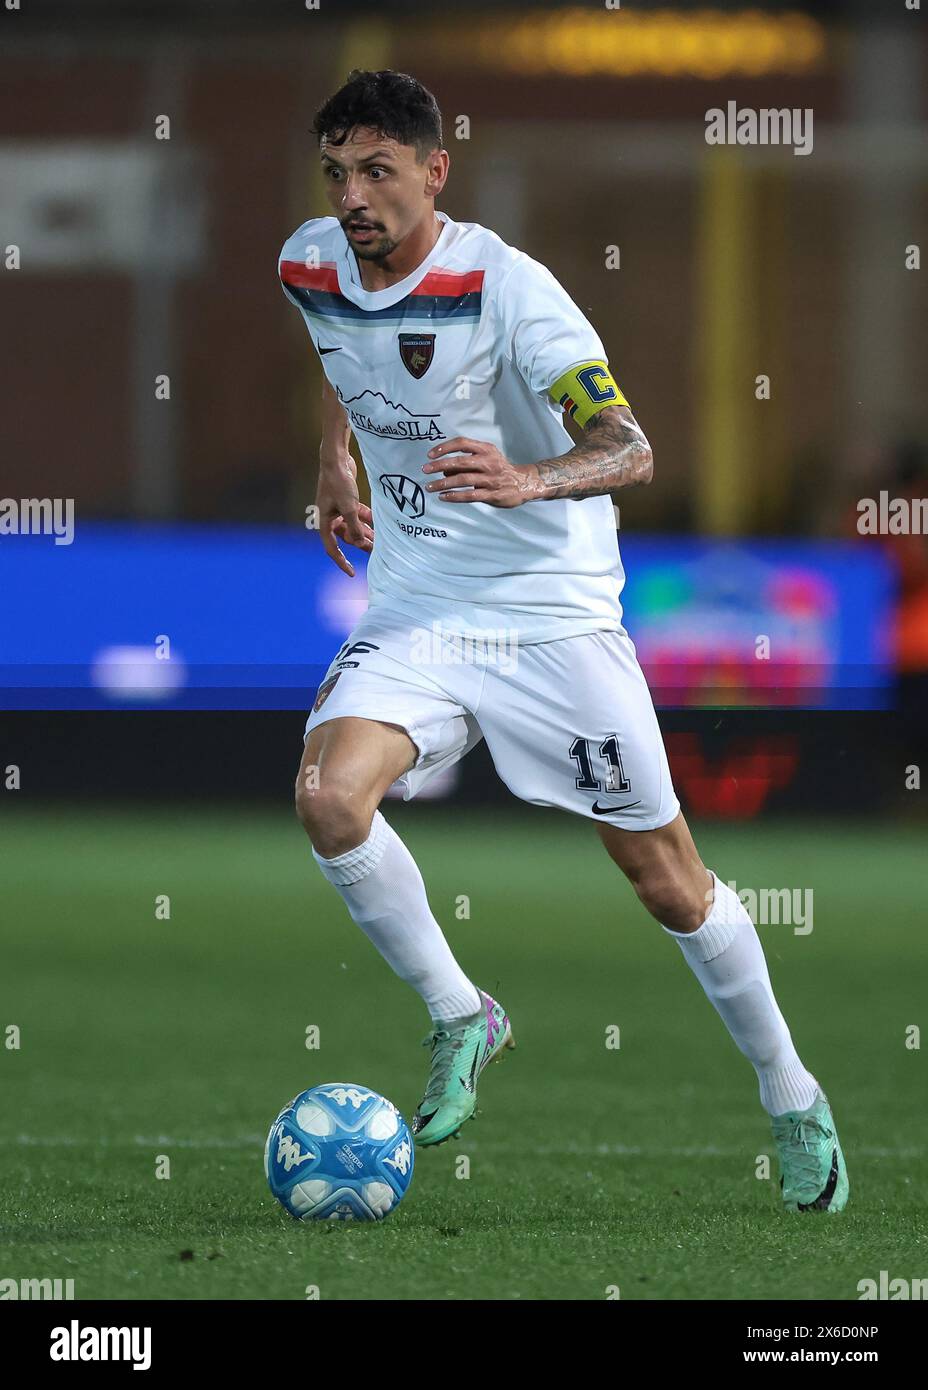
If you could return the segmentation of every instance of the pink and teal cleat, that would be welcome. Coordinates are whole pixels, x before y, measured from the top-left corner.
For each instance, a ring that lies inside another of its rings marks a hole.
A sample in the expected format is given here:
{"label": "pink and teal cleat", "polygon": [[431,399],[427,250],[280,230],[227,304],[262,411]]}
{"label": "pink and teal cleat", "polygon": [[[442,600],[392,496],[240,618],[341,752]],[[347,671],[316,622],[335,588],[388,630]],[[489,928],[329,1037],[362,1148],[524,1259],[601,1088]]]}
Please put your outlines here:
{"label": "pink and teal cleat", "polygon": [[781,1173],[780,1184],[783,1201],[787,1210],[793,1212],[817,1211],[840,1212],[847,1204],[849,1189],[847,1170],[827,1098],[820,1088],[813,1105],[806,1110],[773,1117],[772,1124]]}
{"label": "pink and teal cleat", "polygon": [[508,1018],[502,1006],[480,989],[481,1009],[469,1018],[436,1024],[433,1031],[423,1040],[423,1046],[431,1045],[431,1070],[425,1094],[412,1120],[411,1129],[419,1146],[439,1144],[458,1133],[460,1126],[474,1115],[476,1104],[476,1083],[482,1071],[491,1061],[500,1059],[504,1051],[515,1047]]}

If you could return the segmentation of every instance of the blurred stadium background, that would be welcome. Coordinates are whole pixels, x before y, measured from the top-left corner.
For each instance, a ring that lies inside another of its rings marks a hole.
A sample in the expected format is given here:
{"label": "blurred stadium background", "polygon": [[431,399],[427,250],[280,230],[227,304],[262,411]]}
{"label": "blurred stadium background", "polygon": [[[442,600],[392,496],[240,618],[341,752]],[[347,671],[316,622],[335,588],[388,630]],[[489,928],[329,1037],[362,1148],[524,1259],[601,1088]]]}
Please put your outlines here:
{"label": "blurred stadium background", "polygon": [[[4,1019],[58,1020],[36,1080],[47,1085],[79,1030],[62,1125],[119,1125],[119,1106],[95,1078],[129,1075],[103,1024],[121,997],[142,1033],[159,1025],[142,980],[129,990],[117,964],[155,895],[181,882],[198,941],[167,962],[151,943],[135,945],[176,1040],[157,1064],[160,1124],[188,1130],[216,1096],[219,1036],[256,1009],[302,1031],[302,1004],[281,997],[312,910],[322,944],[309,973],[354,1020],[384,980],[317,879],[288,809],[306,709],[330,657],[364,606],[364,565],[353,583],[331,566],[305,520],[315,492],[320,378],[303,326],[277,285],[276,257],[287,234],[324,208],[310,117],[354,65],[410,70],[438,97],[453,169],[441,207],[456,219],[482,222],[547,265],[592,319],[656,455],[655,483],[620,503],[627,622],[655,691],[678,791],[709,859],[743,879],[816,886],[818,971],[838,979],[845,1008],[826,1020],[793,935],[777,942],[778,977],[832,1061],[855,1038],[873,979],[888,966],[869,930],[879,915],[906,988],[882,977],[883,1042],[838,1070],[847,1095],[895,1095],[879,1062],[925,991],[914,942],[925,798],[910,770],[928,766],[928,537],[859,534],[860,499],[928,497],[927,316],[923,272],[912,265],[928,215],[925,17],[903,3],[624,3],[616,13],[596,4],[320,0],[135,0],[44,1],[0,19],[0,292],[7,348],[0,380],[0,496],[75,499],[74,544],[0,533],[0,827],[17,970],[6,974]],[[451,804],[389,808],[446,904],[482,861],[502,975],[518,979],[522,929],[507,941],[515,905],[542,916],[548,960],[589,1003],[615,951],[604,896],[613,880],[589,833],[583,842],[602,901],[586,924],[589,950],[582,966],[559,941],[574,895],[554,870],[559,843],[579,849],[584,830],[514,802],[479,747],[436,791]],[[813,109],[815,148],[707,146],[706,110],[727,106]],[[302,1051],[280,1084],[272,1027],[263,1059],[242,1043],[235,1076],[258,1108],[224,1115],[251,1135],[306,1074]],[[749,1086],[681,974],[667,986],[684,1019],[676,1058],[698,1051]],[[387,1090],[400,1054],[371,1057],[337,1011],[331,1022],[352,1068]],[[624,958],[645,1035],[652,962]],[[14,1149],[26,1182],[58,1179],[47,1150]],[[217,1053],[186,1076],[194,1019],[216,1033]],[[585,1077],[586,1055],[569,1047],[555,1058],[563,1084]],[[696,1135],[708,1097],[691,1089],[676,1107]],[[507,900],[505,845],[523,862]],[[371,994],[347,991],[342,953]],[[40,1126],[16,1103],[10,1133]],[[762,1296],[790,1297],[789,1287],[761,1282]],[[533,842],[549,861],[529,874]],[[415,1104],[413,1071],[398,1104]],[[98,1291],[128,1287],[123,1269]],[[254,1178],[251,1138],[241,1171]],[[404,996],[405,1023],[422,1023]]]}
{"label": "blurred stadium background", "polygon": [[[928,207],[924,25],[902,5],[631,5],[481,4],[438,12],[430,5],[255,3],[83,3],[80,16],[54,1],[4,16],[0,93],[0,205],[4,242],[21,247],[21,268],[3,274],[9,352],[0,384],[4,496],[74,498],[75,545],[6,536],[0,549],[7,709],[303,709],[332,649],[364,603],[363,578],[344,584],[303,524],[314,494],[320,380],[300,322],[281,297],[273,268],[282,239],[307,216],[324,211],[310,117],[353,65],[410,69],[437,93],[454,169],[442,205],[454,218],[481,220],[549,266],[592,317],[656,453],[656,484],[621,503],[628,620],[681,760],[723,777],[728,756],[790,754],[756,808],[848,806],[846,771],[869,790],[866,806],[917,812],[899,765],[916,761],[928,657],[928,550],[923,536],[861,537],[855,528],[860,497],[915,497],[928,490],[925,296],[921,272],[907,267]],[[250,720],[247,757],[217,783],[214,745],[199,721],[168,723],[190,791],[279,795],[277,761],[299,732],[294,718]],[[741,107],[813,108],[815,148],[707,146],[704,113],[733,99]],[[66,778],[89,793],[121,780],[127,761],[102,755]],[[89,726],[41,718],[10,723],[28,761],[55,728]],[[480,751],[462,771],[461,794],[498,794]],[[33,758],[32,791],[60,792],[61,764]],[[777,717],[698,717],[705,706],[776,708]],[[801,706],[845,711],[831,720],[789,720],[784,711]],[[171,675],[151,654],[159,634],[173,638]],[[113,719],[94,739],[126,740],[127,722]],[[735,815],[757,802],[756,791],[723,799]],[[896,716],[861,724],[852,711],[880,708]],[[161,791],[170,793],[181,770],[167,758]],[[770,661],[755,660],[754,638],[771,637]],[[830,771],[811,761],[838,738]],[[754,396],[758,376],[769,377],[769,401]],[[168,115],[170,139],[156,139],[156,121]]]}

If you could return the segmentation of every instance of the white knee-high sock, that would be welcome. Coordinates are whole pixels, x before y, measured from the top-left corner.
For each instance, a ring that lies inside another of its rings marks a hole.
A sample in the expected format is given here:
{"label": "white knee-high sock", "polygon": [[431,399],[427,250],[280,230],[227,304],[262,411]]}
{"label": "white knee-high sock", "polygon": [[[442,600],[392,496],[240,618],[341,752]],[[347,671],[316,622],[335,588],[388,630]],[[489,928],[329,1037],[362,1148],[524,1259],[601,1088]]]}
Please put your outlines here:
{"label": "white knee-high sock", "polygon": [[374,815],[368,839],[354,849],[328,860],[312,852],[324,875],[341,895],[352,917],[396,973],[421,995],[433,1020],[447,1021],[475,1014],[483,1005],[478,991],[458,966],[439,925],[430,910],[422,876],[411,854],[378,810]]}
{"label": "white knee-high sock", "polygon": [[677,940],[686,959],[743,1054],[752,1062],[758,1075],[761,1104],[772,1115],[809,1108],[815,1099],[819,1085],[799,1059],[786,1024],[773,995],[763,949],[753,923],[737,895],[714,874],[714,903],[704,923],[693,933],[685,934],[663,929]]}

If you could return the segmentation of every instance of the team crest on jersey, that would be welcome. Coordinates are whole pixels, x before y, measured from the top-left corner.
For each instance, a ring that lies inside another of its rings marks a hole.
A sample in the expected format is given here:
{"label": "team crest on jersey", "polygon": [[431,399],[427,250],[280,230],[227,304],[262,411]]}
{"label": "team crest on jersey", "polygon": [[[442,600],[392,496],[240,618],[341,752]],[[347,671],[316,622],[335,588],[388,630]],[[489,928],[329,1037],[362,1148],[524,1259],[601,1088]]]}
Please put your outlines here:
{"label": "team crest on jersey", "polygon": [[400,355],[404,365],[414,378],[419,379],[423,376],[430,366],[434,356],[435,334],[402,334],[398,334]]}
{"label": "team crest on jersey", "polygon": [[337,674],[323,682],[318,689],[316,699],[313,706],[313,713],[321,709],[338,680],[340,673]]}

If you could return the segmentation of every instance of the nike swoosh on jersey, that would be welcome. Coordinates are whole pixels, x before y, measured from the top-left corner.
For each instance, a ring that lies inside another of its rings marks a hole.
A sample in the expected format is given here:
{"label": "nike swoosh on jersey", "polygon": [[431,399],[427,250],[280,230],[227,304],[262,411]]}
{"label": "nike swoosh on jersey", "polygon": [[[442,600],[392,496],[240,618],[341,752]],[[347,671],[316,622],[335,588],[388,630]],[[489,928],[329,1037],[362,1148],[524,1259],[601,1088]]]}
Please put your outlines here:
{"label": "nike swoosh on jersey", "polygon": [[341,346],[331,347],[323,347],[319,344],[317,344],[317,349],[320,355],[324,355],[342,350]]}
{"label": "nike swoosh on jersey", "polygon": [[600,807],[596,801],[591,808],[594,815],[605,815],[625,810],[640,805],[640,798],[638,801],[615,807]]}

